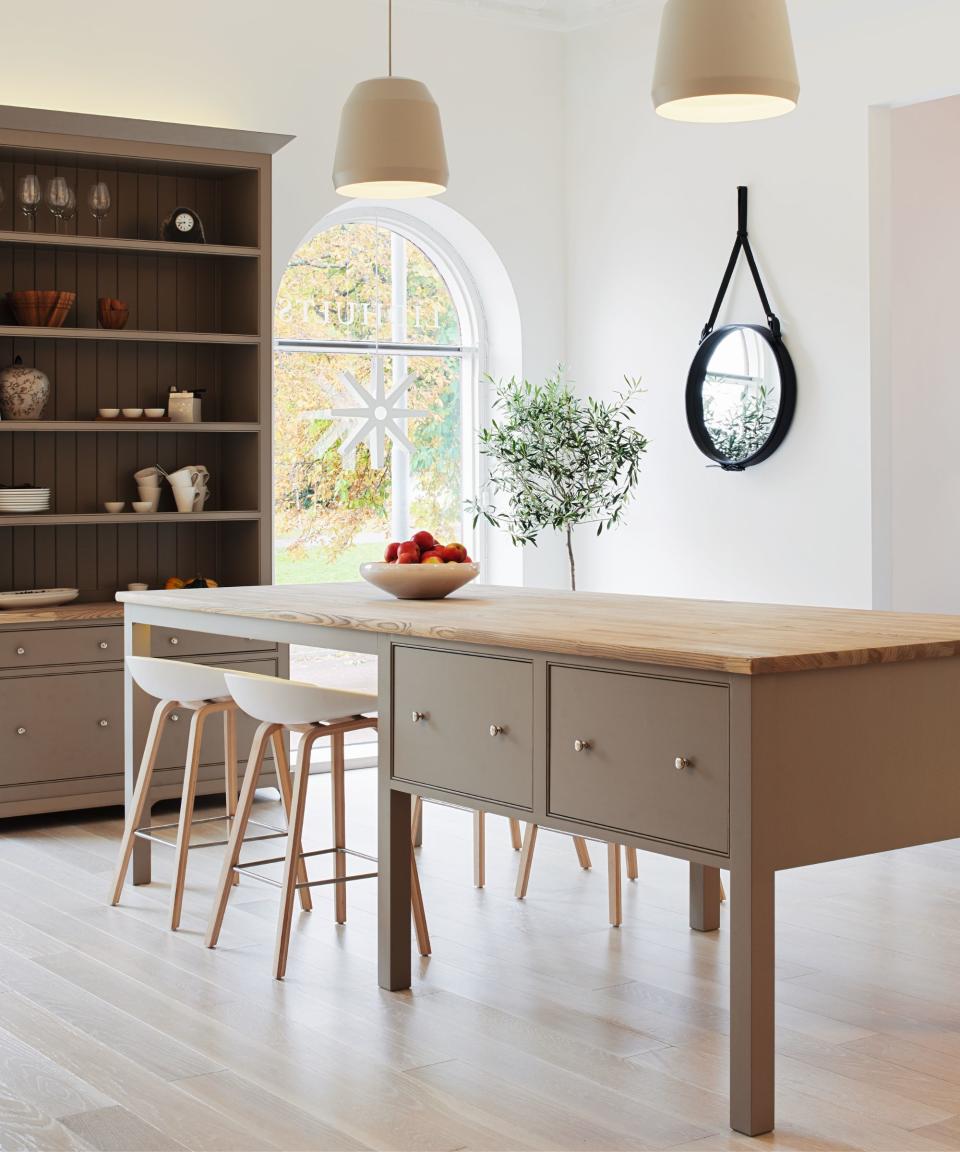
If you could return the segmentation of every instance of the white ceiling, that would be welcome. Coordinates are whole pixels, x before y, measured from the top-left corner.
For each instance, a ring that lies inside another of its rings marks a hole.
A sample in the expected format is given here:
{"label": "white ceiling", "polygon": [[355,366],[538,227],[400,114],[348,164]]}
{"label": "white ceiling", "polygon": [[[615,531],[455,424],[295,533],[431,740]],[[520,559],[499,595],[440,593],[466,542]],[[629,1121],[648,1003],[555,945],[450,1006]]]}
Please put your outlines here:
{"label": "white ceiling", "polygon": [[651,0],[442,0],[446,3],[453,3],[487,12],[515,15],[553,27],[572,28],[600,20],[617,12],[646,3]]}

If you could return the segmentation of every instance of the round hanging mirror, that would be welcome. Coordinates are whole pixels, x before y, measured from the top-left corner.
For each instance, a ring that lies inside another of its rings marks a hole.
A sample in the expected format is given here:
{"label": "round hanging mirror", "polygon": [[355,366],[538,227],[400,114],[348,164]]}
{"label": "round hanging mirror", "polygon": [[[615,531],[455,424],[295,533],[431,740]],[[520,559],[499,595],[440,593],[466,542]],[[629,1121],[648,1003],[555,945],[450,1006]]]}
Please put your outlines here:
{"label": "round hanging mirror", "polygon": [[704,454],[726,470],[740,470],[763,461],[773,453],[783,440],[790,426],[796,401],[796,378],[793,363],[781,339],[765,327],[750,325],[728,325],[712,331],[702,342],[689,371],[686,392],[687,420],[693,439]]}

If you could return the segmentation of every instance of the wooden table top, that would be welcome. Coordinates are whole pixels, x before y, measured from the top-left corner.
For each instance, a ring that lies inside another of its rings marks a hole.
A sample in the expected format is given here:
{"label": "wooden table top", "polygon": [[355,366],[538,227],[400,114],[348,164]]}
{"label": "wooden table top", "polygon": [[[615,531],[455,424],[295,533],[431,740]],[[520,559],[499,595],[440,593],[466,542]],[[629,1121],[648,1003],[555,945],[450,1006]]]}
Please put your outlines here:
{"label": "wooden table top", "polygon": [[[304,586],[282,586],[118,593],[117,599],[125,603],[216,615],[282,621],[414,637],[694,669],[757,674],[960,655],[960,617],[632,596],[471,585],[441,601],[406,601],[394,599],[362,582]],[[204,622],[204,630],[216,632],[215,621]]]}

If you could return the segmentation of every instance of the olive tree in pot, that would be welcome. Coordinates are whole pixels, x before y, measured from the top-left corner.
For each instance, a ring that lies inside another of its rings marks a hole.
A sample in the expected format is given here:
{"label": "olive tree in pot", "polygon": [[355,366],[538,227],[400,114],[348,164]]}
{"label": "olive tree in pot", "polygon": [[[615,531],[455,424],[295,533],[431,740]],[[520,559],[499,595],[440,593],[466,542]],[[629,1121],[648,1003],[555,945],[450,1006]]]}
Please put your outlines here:
{"label": "olive tree in pot", "polygon": [[491,423],[479,433],[480,452],[489,460],[489,477],[477,498],[467,502],[475,526],[481,518],[507,531],[515,544],[536,544],[540,532],[549,528],[565,534],[572,591],[577,588],[572,529],[579,525],[595,523],[597,536],[618,523],[636,485],[649,440],[631,426],[632,402],[640,392],[639,381],[625,377],[627,387],[610,402],[576,396],[558,368],[558,373],[540,386],[512,379],[497,384]]}

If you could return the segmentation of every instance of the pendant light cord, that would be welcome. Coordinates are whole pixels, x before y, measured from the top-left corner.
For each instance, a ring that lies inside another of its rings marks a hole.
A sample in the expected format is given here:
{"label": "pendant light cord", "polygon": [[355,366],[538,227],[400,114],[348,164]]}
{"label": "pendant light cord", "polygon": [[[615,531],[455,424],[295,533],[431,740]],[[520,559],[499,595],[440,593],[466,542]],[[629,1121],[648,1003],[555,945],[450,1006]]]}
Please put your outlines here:
{"label": "pendant light cord", "polygon": [[393,39],[392,16],[392,0],[388,0],[388,76],[392,78],[392,47]]}

